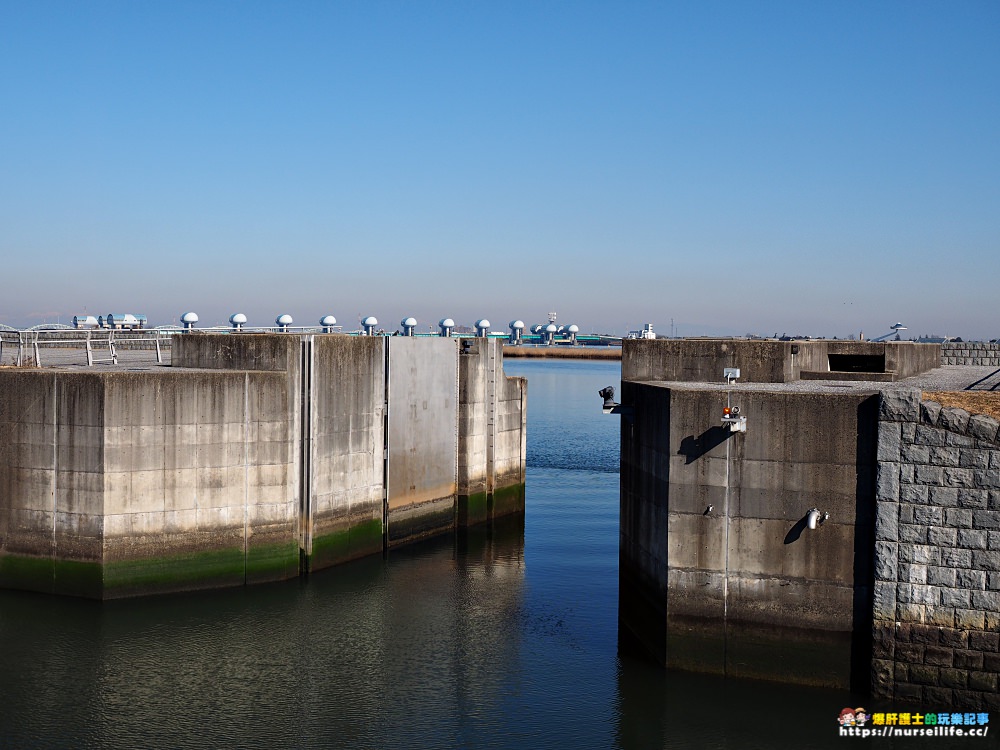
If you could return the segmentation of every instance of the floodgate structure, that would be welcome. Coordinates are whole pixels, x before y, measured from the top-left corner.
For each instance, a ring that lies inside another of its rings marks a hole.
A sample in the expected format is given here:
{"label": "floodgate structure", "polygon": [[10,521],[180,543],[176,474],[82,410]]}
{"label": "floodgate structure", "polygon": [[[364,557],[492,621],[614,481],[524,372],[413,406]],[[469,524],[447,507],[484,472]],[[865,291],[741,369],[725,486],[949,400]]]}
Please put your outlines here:
{"label": "floodgate structure", "polygon": [[124,357],[115,364],[0,367],[0,586],[104,599],[287,579],[432,535],[524,511],[526,381],[503,375],[501,341],[482,338],[418,338],[328,334],[191,332],[172,336],[169,366]]}
{"label": "floodgate structure", "polygon": [[621,405],[610,409],[621,418],[620,638],[624,647],[637,648],[669,667],[843,688],[918,705],[1000,709],[997,678],[1000,671],[1000,425],[994,418],[943,405],[924,394],[1000,387],[996,345],[942,368],[940,345],[819,341],[652,340],[623,342]]}

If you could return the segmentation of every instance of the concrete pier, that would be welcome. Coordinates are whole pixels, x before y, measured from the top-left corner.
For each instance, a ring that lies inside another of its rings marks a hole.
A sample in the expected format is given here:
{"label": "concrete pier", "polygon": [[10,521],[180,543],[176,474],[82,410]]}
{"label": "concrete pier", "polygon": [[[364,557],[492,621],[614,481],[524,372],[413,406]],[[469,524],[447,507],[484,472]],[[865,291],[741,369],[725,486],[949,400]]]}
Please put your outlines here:
{"label": "concrete pier", "polygon": [[[670,667],[843,688],[885,699],[979,711],[1000,709],[1000,424],[997,400],[989,401],[994,417],[940,404],[925,395],[964,396],[967,404],[988,402],[969,398],[971,391],[991,392],[998,374],[989,348],[979,344],[962,355],[972,366],[942,366],[939,345],[832,342],[720,342],[626,342],[623,354],[622,422],[620,635],[623,648],[635,648]],[[747,430],[734,432],[722,418],[725,406],[739,407]],[[724,367],[741,369],[737,382],[723,383]]]}
{"label": "concrete pier", "polygon": [[192,333],[174,337],[171,367],[145,366],[127,372],[109,366],[84,372],[71,368],[0,370],[0,582],[2,586],[102,598],[253,583],[287,578],[456,528],[523,511],[526,382],[504,376],[499,342],[325,335]]}
{"label": "concrete pier", "polygon": [[[867,691],[870,682],[879,394],[895,380],[931,369],[941,361],[937,345],[832,342],[664,341],[625,341],[622,376],[621,577],[620,632],[625,646],[636,646],[667,666]],[[747,421],[746,432],[734,432],[722,419],[726,405],[738,406]],[[818,509],[826,520],[809,529],[809,510]],[[725,383],[724,368],[740,368],[736,383]]]}

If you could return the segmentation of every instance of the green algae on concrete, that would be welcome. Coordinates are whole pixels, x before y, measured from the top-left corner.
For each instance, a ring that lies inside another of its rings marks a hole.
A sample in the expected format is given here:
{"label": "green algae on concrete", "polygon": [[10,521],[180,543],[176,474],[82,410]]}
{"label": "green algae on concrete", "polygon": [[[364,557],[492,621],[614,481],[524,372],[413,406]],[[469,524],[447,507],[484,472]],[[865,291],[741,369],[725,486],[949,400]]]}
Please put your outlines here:
{"label": "green algae on concrete", "polygon": [[0,587],[98,599],[101,595],[103,574],[101,564],[97,562],[89,561],[60,560],[49,557],[36,557],[24,555],[7,555],[0,558]]}
{"label": "green algae on concrete", "polygon": [[240,546],[205,551],[177,553],[164,556],[117,561],[105,563],[104,572],[104,598],[118,598],[156,593],[244,585],[246,575],[246,557],[244,548]]}
{"label": "green algae on concrete", "polygon": [[102,598],[103,588],[103,567],[101,563],[96,561],[79,561],[54,559],[53,593],[97,599]]}
{"label": "green algae on concrete", "polygon": [[486,522],[489,517],[489,499],[487,493],[485,491],[467,495],[459,495],[457,499],[457,523],[459,527],[471,526]]}
{"label": "green algae on concrete", "polygon": [[53,559],[49,557],[38,557],[22,555],[6,555],[0,558],[0,587],[6,588],[53,593],[55,572]]}
{"label": "green algae on concrete", "polygon": [[299,543],[293,539],[288,541],[262,544],[251,544],[247,547],[245,562],[245,582],[248,584],[282,580],[296,577],[299,573]]}
{"label": "green algae on concrete", "polygon": [[468,495],[459,495],[457,505],[457,519],[459,527],[470,526],[489,521],[502,516],[524,513],[525,487],[523,483],[498,488],[492,493],[481,492]]}
{"label": "green algae on concrete", "polygon": [[519,483],[496,489],[490,498],[489,514],[490,518],[513,514],[523,514],[525,510],[525,483]]}
{"label": "green algae on concrete", "polygon": [[383,544],[382,522],[378,519],[371,520],[313,538],[312,554],[306,557],[306,570],[317,570],[368,555],[381,552]]}

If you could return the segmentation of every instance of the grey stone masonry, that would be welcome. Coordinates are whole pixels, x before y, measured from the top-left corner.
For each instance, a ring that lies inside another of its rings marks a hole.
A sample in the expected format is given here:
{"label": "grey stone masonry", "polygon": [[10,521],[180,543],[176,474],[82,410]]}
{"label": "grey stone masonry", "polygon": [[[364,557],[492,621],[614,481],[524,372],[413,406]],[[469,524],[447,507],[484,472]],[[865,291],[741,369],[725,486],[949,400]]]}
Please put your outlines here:
{"label": "grey stone masonry", "polygon": [[[883,393],[878,425],[875,566],[875,594],[873,604],[873,693],[880,697],[962,706],[966,710],[1000,710],[1000,476],[1000,422],[990,417],[921,400],[919,389]],[[963,344],[964,350],[1000,358],[996,345]]]}
{"label": "grey stone masonry", "polygon": [[968,342],[949,342],[941,344],[941,365],[963,365],[1000,367],[1000,344],[996,343]]}

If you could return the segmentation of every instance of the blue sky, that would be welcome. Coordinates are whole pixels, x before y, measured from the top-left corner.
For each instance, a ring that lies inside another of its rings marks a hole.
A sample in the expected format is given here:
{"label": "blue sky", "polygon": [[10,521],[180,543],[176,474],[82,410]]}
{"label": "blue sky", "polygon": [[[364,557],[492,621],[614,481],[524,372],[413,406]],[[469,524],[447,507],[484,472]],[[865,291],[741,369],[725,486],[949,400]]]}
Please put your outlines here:
{"label": "blue sky", "polygon": [[80,313],[135,312],[164,324],[193,309],[209,324],[240,310],[260,325],[287,311],[303,324],[330,312],[351,328],[361,313],[392,327],[412,314],[425,326],[440,319],[541,322],[550,309],[584,329],[622,332],[648,321],[665,334],[673,320],[680,334],[882,334],[899,319],[913,332],[996,339],[1000,332],[1000,8],[997,2],[493,2],[0,2],[0,247],[5,275],[0,322],[24,326]]}

